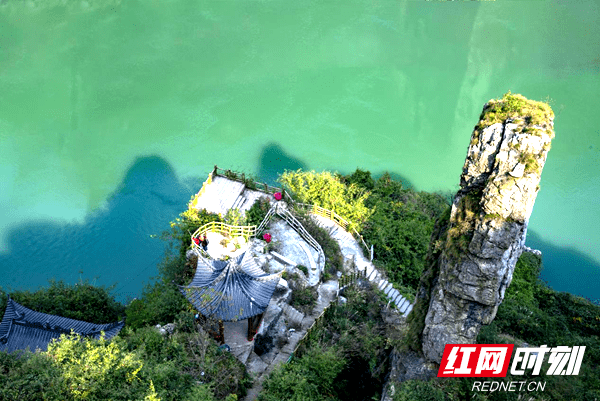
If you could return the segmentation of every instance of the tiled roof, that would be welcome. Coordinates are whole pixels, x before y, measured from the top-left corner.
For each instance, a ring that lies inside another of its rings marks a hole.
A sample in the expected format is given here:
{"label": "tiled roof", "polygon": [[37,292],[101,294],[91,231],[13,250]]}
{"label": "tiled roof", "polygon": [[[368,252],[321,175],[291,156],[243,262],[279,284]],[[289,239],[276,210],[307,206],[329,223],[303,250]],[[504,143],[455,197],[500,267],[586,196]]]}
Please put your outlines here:
{"label": "tiled roof", "polygon": [[248,252],[230,261],[212,261],[211,266],[199,262],[195,277],[189,285],[179,289],[196,308],[199,312],[206,316],[214,316],[225,321],[234,321],[246,319],[264,312],[281,277],[281,273],[269,275],[260,269]]}
{"label": "tiled roof", "polygon": [[53,338],[59,338],[61,334],[68,333],[72,330],[84,336],[99,338],[103,330],[107,339],[116,335],[124,325],[124,321],[105,324],[95,324],[34,311],[19,304],[9,297],[6,310],[0,326],[0,351],[12,352],[16,350],[23,350],[28,347],[33,352],[38,348],[45,351]]}

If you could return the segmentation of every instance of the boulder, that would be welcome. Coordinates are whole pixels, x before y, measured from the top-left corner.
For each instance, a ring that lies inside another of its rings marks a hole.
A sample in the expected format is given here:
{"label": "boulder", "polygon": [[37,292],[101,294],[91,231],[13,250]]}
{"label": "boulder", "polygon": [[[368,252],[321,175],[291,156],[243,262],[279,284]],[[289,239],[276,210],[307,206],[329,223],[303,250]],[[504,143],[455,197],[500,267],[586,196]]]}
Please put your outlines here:
{"label": "boulder", "polygon": [[265,328],[262,333],[255,336],[254,343],[254,352],[259,356],[260,356],[269,352],[275,347],[281,346],[287,339],[288,335],[286,326],[283,318],[282,317],[283,311],[280,310],[273,317],[270,323],[264,323]]}

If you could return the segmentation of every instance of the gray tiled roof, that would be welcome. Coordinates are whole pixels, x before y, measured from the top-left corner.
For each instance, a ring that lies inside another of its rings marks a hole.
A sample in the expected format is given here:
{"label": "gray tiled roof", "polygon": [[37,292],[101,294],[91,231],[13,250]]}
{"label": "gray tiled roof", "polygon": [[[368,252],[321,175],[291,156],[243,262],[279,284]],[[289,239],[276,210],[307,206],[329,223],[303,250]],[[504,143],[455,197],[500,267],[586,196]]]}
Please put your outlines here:
{"label": "gray tiled roof", "polygon": [[248,252],[230,261],[213,261],[211,266],[199,262],[195,277],[189,285],[180,289],[183,294],[195,307],[201,313],[206,316],[214,316],[225,321],[235,321],[249,318],[265,311],[281,276],[279,273],[270,275],[261,270]]}
{"label": "gray tiled roof", "polygon": [[96,324],[34,311],[19,304],[9,297],[5,313],[0,326],[0,351],[12,352],[16,350],[23,350],[28,347],[33,352],[38,348],[45,351],[53,338],[59,338],[61,334],[73,331],[84,336],[99,338],[103,330],[107,339],[116,335],[124,325],[124,321],[105,324]]}

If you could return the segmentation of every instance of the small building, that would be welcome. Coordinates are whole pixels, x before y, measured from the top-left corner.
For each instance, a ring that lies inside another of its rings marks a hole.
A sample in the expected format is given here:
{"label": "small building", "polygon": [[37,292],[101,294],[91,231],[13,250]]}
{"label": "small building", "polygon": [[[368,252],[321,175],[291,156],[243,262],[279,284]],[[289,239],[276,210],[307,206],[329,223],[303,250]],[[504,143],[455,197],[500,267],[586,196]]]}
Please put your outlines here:
{"label": "small building", "polygon": [[46,351],[49,343],[54,339],[59,339],[62,334],[68,334],[72,331],[86,337],[99,338],[103,330],[106,338],[112,338],[124,327],[124,321],[105,324],[97,324],[38,312],[25,307],[16,302],[9,296],[7,306],[0,327],[0,351],[12,352],[18,350],[28,349],[33,352],[37,350]]}
{"label": "small building", "polygon": [[224,343],[224,332],[223,321],[236,321],[248,319],[248,341],[252,340],[261,323],[263,314],[267,308],[283,272],[272,274],[265,273],[256,263],[249,251],[229,260],[210,260],[199,257],[198,265],[195,276],[189,285],[180,287],[182,293],[204,317],[215,317],[219,323],[219,332],[217,336],[220,341]]}

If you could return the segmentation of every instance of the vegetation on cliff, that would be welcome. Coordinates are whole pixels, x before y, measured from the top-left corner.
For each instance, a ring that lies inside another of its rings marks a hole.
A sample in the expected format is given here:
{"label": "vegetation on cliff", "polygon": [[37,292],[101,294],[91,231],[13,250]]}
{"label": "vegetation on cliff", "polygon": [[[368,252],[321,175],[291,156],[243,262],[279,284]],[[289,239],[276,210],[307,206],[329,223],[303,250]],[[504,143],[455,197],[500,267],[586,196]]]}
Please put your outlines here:
{"label": "vegetation on cliff", "polygon": [[381,313],[385,306],[385,298],[369,286],[363,288],[356,286],[347,289],[343,295],[348,298],[346,304],[332,304],[327,310],[315,329],[300,344],[295,356],[290,363],[277,367],[265,381],[258,400],[265,401],[294,400],[300,401],[334,400],[366,400],[379,399],[387,371],[387,358],[390,348],[385,324]]}
{"label": "vegetation on cliff", "polygon": [[[193,310],[174,284],[183,284],[192,277],[194,267],[185,258],[190,234],[202,225],[220,218],[203,212],[186,211],[175,221],[166,237],[172,239],[173,247],[159,269],[159,276],[145,287],[141,297],[124,306],[115,301],[110,288],[96,287],[85,281],[72,286],[54,281],[45,290],[10,292],[15,300],[32,309],[98,323],[112,322],[126,316],[126,327],[111,341],[80,340],[74,336],[52,345],[47,353],[35,353],[24,359],[0,352],[0,399],[63,400],[94,399],[233,400],[244,395],[249,382],[243,366],[230,353],[220,353],[215,342],[194,328]],[[365,400],[379,397],[387,372],[389,349],[399,343],[398,333],[386,325],[381,312],[384,305],[377,290],[357,287],[346,292],[347,304],[331,305],[320,324],[302,344],[292,362],[278,368],[266,382],[260,399],[346,399]],[[579,376],[538,377],[548,382],[545,393],[527,395],[536,399],[565,400],[593,400],[600,397],[600,308],[583,299],[554,291],[540,281],[541,259],[525,252],[517,264],[511,285],[494,321],[480,331],[478,342],[541,345],[583,345],[587,347]],[[428,248],[431,237],[444,238],[450,213],[446,197],[415,191],[393,180],[387,174],[376,180],[366,171],[359,170],[348,176],[331,175],[343,186],[355,185],[352,191],[336,189],[345,199],[349,212],[357,198],[363,203],[358,210],[366,217],[362,223],[362,235],[375,246],[375,261],[399,287],[415,294],[419,280],[431,284],[437,266],[432,262],[443,248],[440,244]],[[427,399],[432,400],[517,400],[519,393],[473,393],[470,379],[434,380],[428,381],[409,381],[396,386],[395,400]],[[177,322],[178,330],[164,338],[152,325]],[[422,315],[417,302],[409,319]],[[256,206],[256,220],[266,211],[264,207]],[[7,296],[0,296],[0,307],[4,310]],[[419,334],[407,332],[403,341]],[[520,377],[506,380],[524,380]]]}
{"label": "vegetation on cliff", "polygon": [[[126,317],[126,327],[111,341],[81,340],[76,336],[67,336],[49,347],[48,352],[34,353],[26,357],[0,352],[0,399],[13,400],[194,400],[209,401],[223,400],[232,401],[245,394],[250,381],[244,366],[229,353],[220,351],[212,338],[196,330],[191,306],[176,287],[192,277],[194,267],[187,262],[185,255],[190,243],[189,234],[207,222],[219,220],[219,216],[188,210],[173,222],[165,238],[172,239],[170,251],[159,268],[159,275],[145,287],[140,298],[132,300],[127,306],[118,303],[110,293],[113,288],[97,287],[85,282],[69,285],[62,282],[51,282],[49,287],[34,291],[11,291],[11,298],[31,309],[96,323],[109,323]],[[176,322],[176,331],[165,337],[152,326]],[[6,306],[7,296],[1,291],[0,304],[3,313]]]}
{"label": "vegetation on cliff", "polygon": [[392,180],[390,175],[386,173],[376,180],[372,178],[370,172],[358,169],[352,174],[344,176],[338,174],[295,171],[289,171],[282,175],[281,182],[297,194],[300,201],[321,206],[334,211],[342,217],[355,223],[366,242],[374,246],[374,264],[386,272],[390,281],[408,298],[414,297],[424,266],[424,261],[435,219],[441,215],[449,203],[443,195],[417,191],[406,187],[400,182]]}
{"label": "vegetation on cliff", "polygon": [[[497,123],[503,123],[508,120],[516,124],[524,123],[546,129],[550,127],[548,122],[554,118],[554,114],[548,103],[528,99],[519,94],[512,94],[509,90],[502,98],[490,100],[485,106],[480,116],[480,121],[475,127],[475,132],[474,139],[478,138],[483,129]],[[531,128],[532,132],[536,134],[535,128]],[[554,137],[553,130],[551,136]]]}

